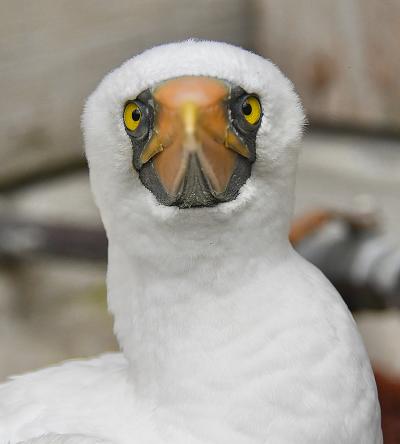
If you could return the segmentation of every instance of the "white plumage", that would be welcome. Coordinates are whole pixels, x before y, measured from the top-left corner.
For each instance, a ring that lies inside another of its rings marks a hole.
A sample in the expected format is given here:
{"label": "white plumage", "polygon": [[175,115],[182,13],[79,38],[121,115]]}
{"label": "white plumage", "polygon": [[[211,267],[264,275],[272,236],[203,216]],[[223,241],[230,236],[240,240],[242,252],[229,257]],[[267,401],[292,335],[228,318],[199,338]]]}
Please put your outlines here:
{"label": "white plumage", "polygon": [[[109,238],[109,265],[107,278],[109,307],[115,317],[115,331],[124,354],[110,354],[86,361],[73,361],[13,379],[0,387],[0,443],[11,443],[42,437],[28,442],[37,444],[113,443],[117,444],[150,443],[309,444],[378,444],[382,442],[379,407],[374,379],[368,358],[352,317],[337,293],[321,273],[297,255],[287,240],[293,204],[293,190],[299,140],[304,118],[301,106],[291,84],[272,63],[248,52],[222,43],[188,41],[154,48],[128,61],[105,78],[88,100],[83,117],[83,126],[92,186]],[[250,177],[235,200],[209,208],[181,209],[159,205],[150,191],[143,186],[132,166],[132,147],[121,120],[124,103],[155,83],[182,75],[202,75],[225,79],[259,95],[265,113],[257,137],[257,158]]]}

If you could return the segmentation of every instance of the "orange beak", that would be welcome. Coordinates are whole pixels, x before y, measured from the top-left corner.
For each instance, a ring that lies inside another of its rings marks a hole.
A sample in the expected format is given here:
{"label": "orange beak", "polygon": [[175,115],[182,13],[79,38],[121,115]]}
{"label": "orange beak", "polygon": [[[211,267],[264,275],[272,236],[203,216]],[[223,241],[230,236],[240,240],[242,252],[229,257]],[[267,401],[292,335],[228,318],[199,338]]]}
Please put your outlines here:
{"label": "orange beak", "polygon": [[153,159],[154,168],[162,185],[169,196],[173,197],[179,194],[191,175],[192,184],[199,180],[198,175],[203,177],[212,193],[217,195],[225,191],[234,172],[238,155],[250,159],[250,153],[248,149],[230,128],[228,111],[226,105],[230,92],[229,86],[224,82],[217,79],[205,77],[188,76],[169,80],[156,87],[153,92],[153,96],[155,111],[155,119],[152,137],[141,154],[140,160],[143,165]]}

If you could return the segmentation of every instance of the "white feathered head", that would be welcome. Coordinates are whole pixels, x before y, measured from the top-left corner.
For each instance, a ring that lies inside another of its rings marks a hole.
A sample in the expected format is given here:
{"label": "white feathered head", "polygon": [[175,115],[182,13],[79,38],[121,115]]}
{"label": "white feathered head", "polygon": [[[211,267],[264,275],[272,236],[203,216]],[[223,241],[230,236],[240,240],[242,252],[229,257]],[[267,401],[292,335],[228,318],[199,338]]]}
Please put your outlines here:
{"label": "white feathered head", "polygon": [[83,128],[93,190],[109,236],[122,239],[150,230],[153,236],[163,227],[162,236],[180,234],[180,239],[186,235],[192,239],[197,236],[207,238],[214,225],[222,223],[232,232],[245,226],[251,230],[257,220],[266,225],[274,220],[286,230],[291,209],[298,142],[304,121],[302,107],[290,81],[270,62],[248,51],[223,43],[190,40],[156,47],[131,59],[106,76],[88,100],[83,115]]}

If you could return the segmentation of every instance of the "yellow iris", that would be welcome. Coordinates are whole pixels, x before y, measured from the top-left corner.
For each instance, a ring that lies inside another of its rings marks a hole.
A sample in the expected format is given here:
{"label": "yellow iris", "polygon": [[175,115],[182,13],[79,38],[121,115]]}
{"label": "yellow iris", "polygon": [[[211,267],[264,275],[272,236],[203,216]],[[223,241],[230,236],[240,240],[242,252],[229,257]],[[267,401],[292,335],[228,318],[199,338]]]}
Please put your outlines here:
{"label": "yellow iris", "polygon": [[125,106],[124,113],[124,123],[127,129],[131,131],[135,131],[138,127],[140,123],[142,116],[142,114],[139,107],[136,103],[132,102],[130,102]]}
{"label": "yellow iris", "polygon": [[260,102],[257,97],[253,96],[248,96],[242,105],[242,112],[247,122],[253,125],[256,125],[259,121],[261,117],[262,113],[262,110]]}

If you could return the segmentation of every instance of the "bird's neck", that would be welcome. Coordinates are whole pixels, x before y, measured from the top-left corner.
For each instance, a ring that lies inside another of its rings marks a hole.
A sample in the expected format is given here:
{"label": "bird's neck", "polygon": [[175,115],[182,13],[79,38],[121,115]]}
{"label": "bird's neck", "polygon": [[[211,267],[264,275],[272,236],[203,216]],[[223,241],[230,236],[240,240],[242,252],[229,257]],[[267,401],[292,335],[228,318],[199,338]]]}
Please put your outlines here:
{"label": "bird's neck", "polygon": [[230,225],[211,228],[188,236],[181,229],[180,243],[174,243],[173,233],[165,232],[165,242],[161,245],[148,239],[147,251],[128,252],[124,246],[110,237],[108,280],[109,306],[115,317],[115,330],[124,353],[130,364],[130,371],[137,390],[143,392],[144,396],[175,398],[182,392],[182,400],[199,385],[225,378],[230,366],[241,359],[234,343],[240,343],[243,331],[255,328],[257,323],[265,322],[265,317],[261,316],[260,305],[265,299],[264,288],[260,288],[259,277],[265,282],[291,251],[287,238],[288,220],[264,220],[260,217],[257,221],[239,221]]}

